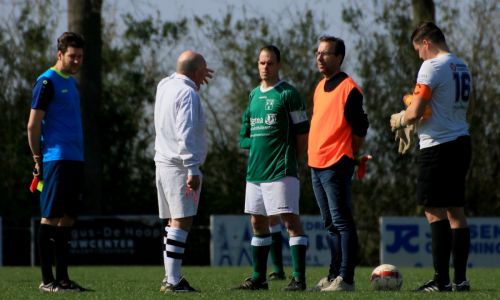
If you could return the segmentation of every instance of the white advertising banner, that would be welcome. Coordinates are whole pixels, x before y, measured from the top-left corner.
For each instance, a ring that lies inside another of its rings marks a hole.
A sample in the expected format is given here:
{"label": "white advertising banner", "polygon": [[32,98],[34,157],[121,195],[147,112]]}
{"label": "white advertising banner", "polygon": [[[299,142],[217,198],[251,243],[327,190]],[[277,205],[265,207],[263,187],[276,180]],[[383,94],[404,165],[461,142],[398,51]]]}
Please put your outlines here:
{"label": "white advertising banner", "polygon": [[[432,263],[430,227],[425,218],[421,217],[380,217],[380,259],[381,263],[390,263],[398,266],[419,267],[431,267]],[[469,267],[500,267],[500,218],[468,218],[468,222],[471,236],[471,242],[469,260]]]}
{"label": "white advertising banner", "polygon": [[[250,222],[250,217],[247,215],[211,215],[210,219],[211,239],[211,266],[247,266],[251,265],[251,256],[250,243],[252,236],[252,230]],[[307,266],[325,266],[330,264],[330,248],[328,244],[327,234],[320,216],[300,216],[304,230],[309,239],[306,261]],[[284,228],[282,228],[283,242],[283,260],[285,265],[291,265],[291,259],[289,250],[288,237]]]}

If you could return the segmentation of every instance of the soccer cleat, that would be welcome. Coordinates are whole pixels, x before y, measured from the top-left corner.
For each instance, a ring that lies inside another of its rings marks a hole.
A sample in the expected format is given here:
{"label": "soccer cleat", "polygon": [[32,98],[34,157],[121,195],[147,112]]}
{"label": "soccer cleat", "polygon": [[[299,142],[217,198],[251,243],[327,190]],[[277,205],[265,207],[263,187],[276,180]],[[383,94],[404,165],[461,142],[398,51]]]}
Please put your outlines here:
{"label": "soccer cleat", "polygon": [[56,282],[51,282],[47,284],[45,284],[42,282],[39,287],[39,289],[41,292],[45,292],[52,293],[59,292],[59,287],[54,283]]}
{"label": "soccer cleat", "polygon": [[286,278],[285,273],[283,272],[273,272],[269,274],[268,278],[270,281],[285,280]]}
{"label": "soccer cleat", "polygon": [[175,285],[168,283],[166,283],[164,291],[165,293],[178,292],[196,292],[198,291],[191,287],[187,280],[183,277],[181,277],[181,280]]}
{"label": "soccer cleat", "polygon": [[167,282],[168,277],[166,275],[164,279],[163,279],[161,283],[160,292],[165,292],[167,284],[168,284],[168,280]]}
{"label": "soccer cleat", "polygon": [[320,291],[324,292],[339,291],[353,291],[355,290],[355,286],[354,282],[351,284],[346,283],[341,276],[337,276],[334,280],[329,283],[331,284],[326,287],[321,289]]}
{"label": "soccer cleat", "polygon": [[90,290],[85,288],[70,280],[69,282],[60,282],[58,286],[58,292],[81,292],[90,291]]}
{"label": "soccer cleat", "polygon": [[329,277],[322,277],[319,282],[313,287],[308,290],[313,291],[319,291],[324,288],[328,287],[331,284],[331,280],[330,282]]}
{"label": "soccer cleat", "polygon": [[447,292],[452,291],[452,286],[450,282],[446,285],[442,285],[438,284],[435,280],[430,280],[418,288],[413,291],[418,292]]}
{"label": "soccer cleat", "polygon": [[453,283],[452,286],[452,291],[460,292],[469,291],[470,291],[470,283],[466,280],[458,284]]}
{"label": "soccer cleat", "polygon": [[233,288],[233,290],[268,290],[268,284],[266,281],[260,282],[256,281],[251,278],[246,278],[242,284],[238,286]]}
{"label": "soccer cleat", "polygon": [[283,288],[283,291],[302,291],[306,290],[306,283],[304,279],[300,279],[293,277],[292,278],[290,282],[287,287]]}

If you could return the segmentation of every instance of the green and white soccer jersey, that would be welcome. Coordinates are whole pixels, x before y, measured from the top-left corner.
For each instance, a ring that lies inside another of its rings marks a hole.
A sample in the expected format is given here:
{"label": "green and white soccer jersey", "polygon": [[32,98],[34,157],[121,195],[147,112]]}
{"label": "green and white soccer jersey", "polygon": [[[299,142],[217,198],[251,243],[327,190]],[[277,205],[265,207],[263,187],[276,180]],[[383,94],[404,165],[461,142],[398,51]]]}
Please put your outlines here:
{"label": "green and white soccer jersey", "polygon": [[308,133],[309,123],[305,109],[305,104],[297,90],[283,80],[270,89],[263,92],[260,86],[255,88],[250,94],[247,108],[242,117],[242,125],[240,133],[240,147],[250,149],[247,170],[247,182],[269,182],[287,176],[297,177],[296,135]]}

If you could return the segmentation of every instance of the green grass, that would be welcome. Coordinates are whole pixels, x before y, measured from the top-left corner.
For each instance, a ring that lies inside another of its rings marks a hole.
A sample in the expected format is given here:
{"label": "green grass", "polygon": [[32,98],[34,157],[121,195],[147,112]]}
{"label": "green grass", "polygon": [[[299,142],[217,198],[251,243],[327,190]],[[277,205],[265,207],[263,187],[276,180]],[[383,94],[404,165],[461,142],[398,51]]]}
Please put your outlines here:
{"label": "green grass", "polygon": [[[454,299],[500,299],[500,269],[475,268],[468,271],[468,276],[471,282],[472,291],[468,293],[444,293],[422,294],[410,291],[430,278],[432,273],[431,269],[401,268],[404,279],[402,291],[396,292],[371,292],[368,277],[371,272],[372,268],[360,267],[356,269],[356,293],[330,293],[308,292],[285,293],[280,291],[287,283],[287,281],[270,282],[270,290],[257,292],[235,291],[229,291],[230,287],[237,285],[252,271],[249,267],[184,267],[183,272],[193,287],[199,289],[202,293],[166,295],[159,293],[160,282],[163,278],[163,267],[155,267],[103,266],[101,267],[70,267],[70,276],[83,286],[94,289],[94,292],[75,294],[43,294],[38,291],[40,276],[39,268],[23,267],[0,267],[0,299],[8,300],[15,299],[161,299],[169,298],[184,299],[267,299],[361,299],[365,300],[396,299]],[[326,268],[311,268],[307,269],[307,281],[308,287],[314,286],[319,279],[326,274]]]}

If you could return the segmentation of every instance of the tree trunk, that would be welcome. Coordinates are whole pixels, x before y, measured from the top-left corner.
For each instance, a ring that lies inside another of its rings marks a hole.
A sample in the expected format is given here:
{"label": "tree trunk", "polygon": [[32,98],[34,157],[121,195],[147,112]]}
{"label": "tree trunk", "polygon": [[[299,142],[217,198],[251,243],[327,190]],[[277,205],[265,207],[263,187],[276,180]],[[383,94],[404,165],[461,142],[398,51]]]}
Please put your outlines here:
{"label": "tree trunk", "polygon": [[101,14],[102,0],[68,0],[68,27],[70,31],[77,32],[83,35],[85,39],[85,44],[83,65],[81,71],[76,77],[79,83],[79,88],[81,97],[82,115],[84,133],[85,155],[84,208],[84,213],[98,213],[101,211],[102,179],[101,138],[99,124],[100,124],[101,92],[102,88],[101,67],[102,63],[101,52],[102,41],[101,38]]}
{"label": "tree trunk", "polygon": [[421,22],[430,21],[435,22],[435,8],[434,1],[432,0],[412,0],[413,16],[413,22],[414,28],[420,24]]}
{"label": "tree trunk", "polygon": [[[420,23],[428,21],[435,22],[435,6],[433,0],[412,0],[413,16],[413,29],[417,28]],[[417,55],[413,55],[413,63],[416,68],[417,72],[422,62]]]}

